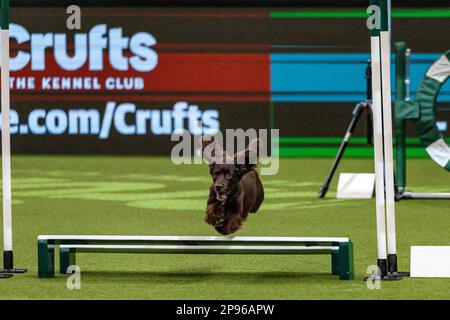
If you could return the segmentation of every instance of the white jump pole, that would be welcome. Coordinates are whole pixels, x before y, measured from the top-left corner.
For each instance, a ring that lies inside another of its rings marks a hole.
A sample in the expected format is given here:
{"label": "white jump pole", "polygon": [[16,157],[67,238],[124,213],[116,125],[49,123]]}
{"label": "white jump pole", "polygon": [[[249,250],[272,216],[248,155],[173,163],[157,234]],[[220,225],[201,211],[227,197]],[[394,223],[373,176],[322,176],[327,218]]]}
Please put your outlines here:
{"label": "white jump pole", "polygon": [[[386,209],[388,264],[388,272],[397,272],[396,237],[395,214],[395,200],[394,177],[393,154],[393,142],[392,135],[393,131],[392,124],[392,109],[391,86],[391,59],[390,8],[389,6],[390,0],[381,0],[380,3],[382,12],[386,12],[385,17],[382,16],[382,25],[385,24],[388,28],[382,28],[380,35],[380,45],[382,61],[381,65],[382,83],[382,93],[383,99],[382,103],[383,123],[384,156],[385,166],[385,187]],[[383,22],[384,18],[387,21]]]}
{"label": "white jump pole", "polygon": [[393,154],[392,124],[391,73],[390,67],[391,61],[390,28],[390,0],[371,0],[371,5],[377,5],[380,9],[381,28],[371,29],[371,43],[373,106],[375,167],[376,185],[376,203],[378,258],[381,279],[390,280],[400,279],[397,269],[396,240],[395,213],[395,200]]}
{"label": "white jump pole", "polygon": [[393,155],[393,137],[392,114],[391,79],[391,15],[391,0],[380,0],[381,12],[385,11],[384,22],[382,14],[382,23],[388,28],[382,28],[380,35],[380,41],[382,61],[381,70],[382,75],[383,107],[384,154],[385,160],[385,185],[386,207],[387,239],[388,263],[388,272],[394,275],[409,276],[408,272],[398,272],[398,264],[396,244],[396,225],[395,202],[394,172]]}
{"label": "white jump pole", "polygon": [[12,243],[12,207],[11,184],[11,163],[10,140],[10,128],[9,124],[10,106],[9,66],[9,0],[1,0],[1,37],[2,43],[1,54],[1,96],[2,136],[1,140],[2,144],[2,183],[3,213],[3,232],[4,240],[3,263],[3,269],[0,270],[0,274],[3,279],[12,275],[4,273],[22,273],[27,271],[24,269],[14,269]]}
{"label": "white jump pole", "polygon": [[385,211],[384,184],[384,172],[383,139],[382,102],[381,71],[381,60],[380,49],[379,32],[372,30],[371,37],[371,57],[372,79],[372,97],[373,119],[374,158],[375,170],[376,208],[377,247],[377,263],[380,270],[380,276],[384,277],[388,275],[387,258],[386,226]]}

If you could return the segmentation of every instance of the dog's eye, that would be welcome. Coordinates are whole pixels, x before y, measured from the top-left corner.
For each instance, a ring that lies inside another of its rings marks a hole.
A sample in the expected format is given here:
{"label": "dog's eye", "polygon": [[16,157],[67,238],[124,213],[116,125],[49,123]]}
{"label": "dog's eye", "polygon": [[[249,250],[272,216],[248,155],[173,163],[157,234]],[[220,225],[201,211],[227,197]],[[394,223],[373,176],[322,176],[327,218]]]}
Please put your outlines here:
{"label": "dog's eye", "polygon": [[227,173],[226,176],[227,179],[231,179],[233,176],[233,174],[231,173]]}

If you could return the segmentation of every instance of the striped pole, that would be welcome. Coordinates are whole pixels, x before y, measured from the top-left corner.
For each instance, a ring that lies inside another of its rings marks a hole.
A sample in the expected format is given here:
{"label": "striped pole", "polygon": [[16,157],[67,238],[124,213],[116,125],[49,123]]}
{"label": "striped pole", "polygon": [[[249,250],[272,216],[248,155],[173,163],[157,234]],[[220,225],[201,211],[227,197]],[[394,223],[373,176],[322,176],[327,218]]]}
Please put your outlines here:
{"label": "striped pole", "polygon": [[[10,128],[9,124],[10,106],[9,66],[9,0],[1,0],[1,37],[2,43],[1,54],[1,105],[2,127],[2,135],[1,139],[2,145],[2,176],[3,216],[3,232],[4,240],[3,263],[3,268],[0,273],[22,273],[27,271],[24,269],[14,269],[12,245],[12,227],[11,176],[11,163],[10,140]],[[4,278],[11,275],[3,275]]]}
{"label": "striped pole", "polygon": [[1,100],[2,122],[2,164],[3,220],[4,251],[3,255],[4,263],[3,268],[7,269],[11,268],[12,258],[12,225],[11,202],[11,175],[10,152],[9,107],[10,109],[9,67],[9,0],[1,0],[1,34],[2,46],[1,50],[2,54],[1,61]]}
{"label": "striped pole", "polygon": [[380,269],[380,278],[385,279],[399,279],[397,270],[395,211],[395,200],[392,132],[391,79],[391,52],[390,37],[389,0],[371,0],[371,5],[376,5],[380,8],[381,22],[380,28],[371,29],[371,44],[373,105],[375,167],[376,185],[376,203],[378,258],[377,262]]}
{"label": "striped pole", "polygon": [[[384,277],[388,275],[387,258],[387,253],[385,208],[384,187],[384,167],[383,144],[382,106],[381,65],[380,42],[380,29],[371,29],[371,50],[372,72],[372,99],[373,117],[374,161],[375,167],[376,211],[377,245],[377,263],[380,270],[380,276]],[[379,5],[379,0],[371,0],[371,5]]]}
{"label": "striped pole", "polygon": [[382,103],[383,123],[383,130],[385,170],[385,185],[386,211],[388,263],[388,272],[393,273],[398,272],[397,267],[396,242],[395,207],[394,169],[393,162],[393,143],[392,108],[391,85],[391,35],[390,28],[391,24],[390,17],[390,0],[381,0],[380,3],[381,13],[382,11],[381,20],[380,44],[382,60],[381,68],[382,80],[382,93],[383,99]]}
{"label": "striped pole", "polygon": [[[8,8],[5,7],[9,5],[6,0],[1,0],[1,36],[2,42],[1,75],[1,100],[2,122],[2,178],[3,188],[2,192],[3,196],[3,225],[4,247],[3,259],[4,263],[3,268],[6,269],[9,252],[12,252],[12,236],[11,213],[11,199],[10,176],[9,124],[9,72],[8,68],[9,52]],[[0,279],[8,278],[12,275],[6,274],[0,274]],[[5,34],[7,39],[5,42]]]}

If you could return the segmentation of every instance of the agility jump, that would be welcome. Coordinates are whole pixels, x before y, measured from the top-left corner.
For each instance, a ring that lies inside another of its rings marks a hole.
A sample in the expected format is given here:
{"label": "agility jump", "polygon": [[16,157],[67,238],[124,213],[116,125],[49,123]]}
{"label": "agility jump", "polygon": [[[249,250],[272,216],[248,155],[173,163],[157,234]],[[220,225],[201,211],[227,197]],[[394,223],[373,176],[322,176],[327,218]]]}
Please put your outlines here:
{"label": "agility jump", "polygon": [[329,238],[271,237],[211,237],[199,236],[195,237],[187,236],[84,236],[44,235],[38,237],[38,278],[53,278],[55,269],[54,257],[55,245],[59,245],[60,261],[60,273],[67,274],[68,267],[76,263],[76,253],[115,253],[168,254],[270,254],[296,255],[305,254],[331,254],[331,274],[338,275],[340,280],[352,280],[354,276],[353,251],[353,243],[347,238]]}
{"label": "agility jump", "polygon": [[439,94],[442,87],[450,77],[450,51],[448,51],[432,64],[427,71],[417,90],[416,99],[414,100],[410,99],[410,50],[404,42],[399,42],[395,44],[396,52],[396,91],[395,112],[396,158],[396,199],[450,199],[450,193],[420,193],[410,192],[406,190],[406,169],[407,165],[406,146],[406,125],[407,121],[412,121],[422,143],[431,159],[446,171],[450,171],[450,148],[445,141],[442,134],[437,127],[435,114],[436,108],[436,102]]}
{"label": "agility jump", "polygon": [[[38,237],[39,255],[39,278],[51,277],[54,272],[54,245],[60,245],[63,267],[75,259],[75,252],[133,252],[140,251],[150,253],[223,253],[231,254],[242,253],[252,254],[261,253],[283,254],[292,253],[298,254],[309,253],[328,253],[332,255],[332,274],[339,274],[340,278],[348,280],[353,279],[353,258],[351,241],[347,238],[316,238],[264,237],[260,238],[228,237],[147,237],[125,236],[86,236],[80,235],[66,236],[42,236]],[[390,33],[389,0],[371,0],[370,4],[379,9],[373,11],[378,14],[382,24],[371,29],[371,45],[373,108],[376,188],[376,212],[379,279],[400,279],[397,266],[395,223],[395,202],[392,133],[390,69]],[[14,272],[12,257],[11,190],[9,137],[9,70],[8,61],[9,57],[8,10],[8,0],[2,0],[2,54],[2,117],[3,129],[2,133],[3,169],[5,258],[4,263],[7,272]]]}

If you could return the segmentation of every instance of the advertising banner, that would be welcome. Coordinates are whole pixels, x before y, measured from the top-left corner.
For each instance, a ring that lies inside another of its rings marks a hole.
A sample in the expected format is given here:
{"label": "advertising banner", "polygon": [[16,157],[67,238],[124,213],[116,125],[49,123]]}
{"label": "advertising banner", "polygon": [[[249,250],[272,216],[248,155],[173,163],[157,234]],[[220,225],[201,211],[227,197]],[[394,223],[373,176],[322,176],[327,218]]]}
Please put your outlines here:
{"label": "advertising banner", "polygon": [[[11,119],[12,151],[16,153],[77,154],[87,153],[168,155],[175,142],[171,141],[172,133],[186,129],[192,134],[213,134],[225,129],[250,128],[280,129],[282,156],[315,156],[318,147],[327,155],[333,155],[350,118],[354,105],[366,97],[365,70],[369,56],[369,38],[363,15],[331,15],[325,10],[315,12],[296,9],[240,8],[90,8],[81,8],[81,29],[70,30],[66,24],[68,16],[64,8],[12,8],[10,34],[11,40]],[[443,28],[442,23],[448,23],[448,19],[425,19],[419,34],[413,40],[405,27],[415,19],[406,17],[395,22],[395,39],[408,41],[417,54],[413,56],[412,85],[415,90],[424,72],[432,61],[448,48],[441,45],[449,39],[450,28]],[[447,84],[441,93],[439,101],[441,107],[450,104],[450,90]],[[444,125],[450,120],[449,113],[439,109],[437,115]],[[361,141],[359,155],[370,155]],[[366,133],[362,124],[356,134],[362,137]]]}

